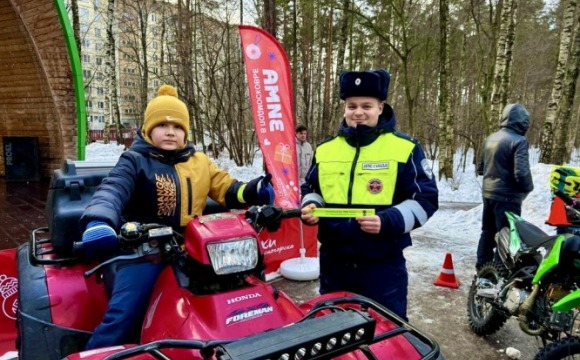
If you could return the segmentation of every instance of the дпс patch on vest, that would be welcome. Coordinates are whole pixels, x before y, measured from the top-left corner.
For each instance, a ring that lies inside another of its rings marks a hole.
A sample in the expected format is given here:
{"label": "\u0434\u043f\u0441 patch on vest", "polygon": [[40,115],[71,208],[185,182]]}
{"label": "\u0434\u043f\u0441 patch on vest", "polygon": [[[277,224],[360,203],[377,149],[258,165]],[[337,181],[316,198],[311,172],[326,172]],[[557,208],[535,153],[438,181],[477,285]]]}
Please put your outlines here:
{"label": "\u0434\u043f\u0441 patch on vest", "polygon": [[365,170],[378,170],[389,169],[389,163],[387,162],[383,162],[379,163],[362,163],[362,169]]}

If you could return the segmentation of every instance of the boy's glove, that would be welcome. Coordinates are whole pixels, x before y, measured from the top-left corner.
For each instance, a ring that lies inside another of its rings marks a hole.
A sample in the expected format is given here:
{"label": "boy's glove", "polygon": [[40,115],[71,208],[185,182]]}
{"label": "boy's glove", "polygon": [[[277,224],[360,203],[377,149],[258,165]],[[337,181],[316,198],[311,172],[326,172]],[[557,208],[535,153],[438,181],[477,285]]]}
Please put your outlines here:
{"label": "boy's glove", "polygon": [[254,179],[247,183],[243,191],[243,197],[246,203],[253,205],[272,205],[275,199],[275,195],[274,190],[271,184],[271,174],[266,174],[265,176],[261,176],[258,178]]}
{"label": "boy's glove", "polygon": [[117,250],[119,246],[119,242],[115,230],[106,223],[99,221],[90,221],[88,224],[82,236],[83,249],[88,258],[100,258]]}

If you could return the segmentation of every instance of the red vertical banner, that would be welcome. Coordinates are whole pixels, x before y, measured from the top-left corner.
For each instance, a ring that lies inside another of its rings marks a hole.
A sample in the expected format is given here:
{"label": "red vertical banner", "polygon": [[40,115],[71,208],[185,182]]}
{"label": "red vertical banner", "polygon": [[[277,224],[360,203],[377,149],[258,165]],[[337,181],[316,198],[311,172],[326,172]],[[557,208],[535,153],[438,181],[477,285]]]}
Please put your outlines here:
{"label": "red vertical banner", "polygon": [[[239,28],[248,86],[257,138],[268,170],[272,175],[272,181],[276,197],[275,204],[285,209],[299,207],[300,204],[294,118],[292,84],[290,67],[285,51],[276,39],[262,29],[252,26],[240,25]],[[264,230],[260,235],[260,245],[265,257],[267,278],[273,274],[284,260],[300,256],[300,237],[299,220],[284,221],[279,230],[273,233]],[[302,234],[307,256],[317,256],[316,227],[303,227],[308,229]]]}
{"label": "red vertical banner", "polygon": [[277,40],[268,33],[256,27],[241,25],[239,28],[255,127],[258,140],[268,171],[272,174],[272,181],[276,196],[275,204],[283,208],[294,208],[299,206],[299,191],[296,148],[294,129],[295,125],[293,111],[291,74],[287,57],[285,52]]}

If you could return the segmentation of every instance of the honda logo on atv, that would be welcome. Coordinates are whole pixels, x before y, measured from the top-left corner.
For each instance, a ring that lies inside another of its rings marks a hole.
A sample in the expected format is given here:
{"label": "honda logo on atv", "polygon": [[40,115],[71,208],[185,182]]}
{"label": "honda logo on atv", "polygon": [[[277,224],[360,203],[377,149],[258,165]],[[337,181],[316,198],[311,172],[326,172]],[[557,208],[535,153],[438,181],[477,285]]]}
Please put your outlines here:
{"label": "honda logo on atv", "polygon": [[253,294],[248,294],[244,295],[229,299],[227,299],[227,304],[229,305],[233,304],[237,302],[243,301],[251,299],[253,299],[263,296],[259,293],[251,293]]}

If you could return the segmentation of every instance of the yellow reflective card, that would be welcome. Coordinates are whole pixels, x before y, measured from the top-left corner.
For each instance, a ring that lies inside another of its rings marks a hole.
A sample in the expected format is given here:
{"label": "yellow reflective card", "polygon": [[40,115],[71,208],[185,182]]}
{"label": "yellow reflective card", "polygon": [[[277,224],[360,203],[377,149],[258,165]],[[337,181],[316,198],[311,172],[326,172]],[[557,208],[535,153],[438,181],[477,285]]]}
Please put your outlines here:
{"label": "yellow reflective card", "polygon": [[375,209],[352,209],[330,208],[314,208],[312,211],[313,216],[317,217],[338,218],[354,218],[364,216],[371,216],[375,215]]}

